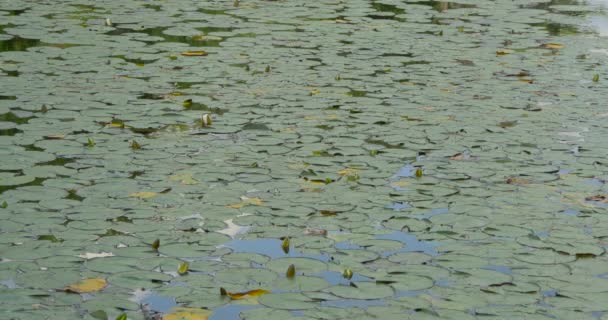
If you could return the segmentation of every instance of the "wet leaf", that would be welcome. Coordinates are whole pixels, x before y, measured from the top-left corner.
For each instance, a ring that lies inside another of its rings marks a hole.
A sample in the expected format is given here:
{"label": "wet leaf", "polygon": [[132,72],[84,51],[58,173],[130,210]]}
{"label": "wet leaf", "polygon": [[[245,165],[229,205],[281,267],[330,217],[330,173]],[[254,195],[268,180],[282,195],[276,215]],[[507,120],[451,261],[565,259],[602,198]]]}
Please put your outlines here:
{"label": "wet leaf", "polygon": [[183,262],[179,265],[178,270],[178,274],[183,275],[187,274],[189,270],[189,263],[187,262]]}
{"label": "wet leaf", "polygon": [[191,57],[203,56],[207,56],[208,54],[208,52],[200,50],[198,51],[189,51],[181,52],[181,55]]}
{"label": "wet leaf", "polygon": [[68,292],[77,293],[89,293],[99,291],[106,287],[107,283],[105,279],[99,278],[91,278],[89,279],[85,279],[75,284],[65,287],[64,290]]}
{"label": "wet leaf", "polygon": [[288,268],[286,272],[286,277],[291,279],[295,277],[295,267],[292,263]]}
{"label": "wet leaf", "polygon": [[158,250],[160,246],[160,241],[161,240],[157,239],[152,243],[151,248],[152,246],[153,250],[158,251]]}
{"label": "wet leaf", "polygon": [[290,239],[289,237],[285,237],[282,242],[281,247],[283,251],[285,254],[289,253],[290,249]]}

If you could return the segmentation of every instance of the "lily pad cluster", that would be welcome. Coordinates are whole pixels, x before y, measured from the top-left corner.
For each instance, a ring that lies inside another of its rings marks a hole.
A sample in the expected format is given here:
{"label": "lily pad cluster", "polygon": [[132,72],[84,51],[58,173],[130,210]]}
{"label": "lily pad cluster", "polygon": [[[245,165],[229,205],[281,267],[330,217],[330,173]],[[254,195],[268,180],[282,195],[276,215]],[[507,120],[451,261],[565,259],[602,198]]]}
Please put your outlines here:
{"label": "lily pad cluster", "polygon": [[601,5],[576,1],[351,1],[333,2],[263,1],[64,1],[6,1],[0,5],[0,299],[2,318],[13,319],[410,319],[474,319],[485,317],[512,319],[581,319],[605,317],[608,311],[608,218],[607,113],[604,103],[607,58],[603,39],[588,22],[604,13]]}

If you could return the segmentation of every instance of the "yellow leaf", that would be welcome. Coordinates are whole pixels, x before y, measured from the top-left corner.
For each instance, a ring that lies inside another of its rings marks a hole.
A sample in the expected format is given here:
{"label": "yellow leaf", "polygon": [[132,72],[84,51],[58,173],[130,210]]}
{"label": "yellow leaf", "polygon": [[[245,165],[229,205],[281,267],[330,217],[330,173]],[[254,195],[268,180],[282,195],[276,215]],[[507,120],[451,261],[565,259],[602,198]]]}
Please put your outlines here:
{"label": "yellow leaf", "polygon": [[560,49],[564,48],[564,45],[555,43],[547,43],[542,45],[543,48],[552,49]]}
{"label": "yellow leaf", "polygon": [[523,185],[530,184],[531,182],[531,181],[526,179],[514,177],[509,177],[506,181],[507,184]]}
{"label": "yellow leaf", "polygon": [[227,296],[234,300],[244,299],[253,297],[257,297],[266,294],[270,293],[270,291],[262,289],[256,289],[248,291],[237,293],[226,292]]}
{"label": "yellow leaf", "polygon": [[208,309],[204,309],[181,307],[177,307],[173,308],[171,313],[165,314],[162,318],[162,320],[207,320],[209,316],[213,313]]}
{"label": "yellow leaf", "polygon": [[177,175],[170,176],[169,179],[171,181],[179,181],[180,184],[185,185],[194,185],[198,184],[198,181],[194,179],[193,179],[191,174],[175,174]]}
{"label": "yellow leaf", "polygon": [[203,50],[199,51],[186,51],[181,53],[181,55],[186,56],[205,56],[209,54],[205,51],[201,51]]}
{"label": "yellow leaf", "polygon": [[64,290],[68,292],[79,293],[87,293],[99,291],[106,287],[107,283],[105,279],[99,278],[91,278],[89,279],[85,279],[75,284],[65,287]]}
{"label": "yellow leaf", "polygon": [[422,177],[423,173],[423,169],[419,167],[418,167],[415,172],[415,176],[419,178]]}
{"label": "yellow leaf", "polygon": [[343,276],[344,278],[349,280],[352,279],[353,275],[353,274],[352,270],[351,270],[347,268],[343,272]]}
{"label": "yellow leaf", "polygon": [[178,270],[178,274],[183,275],[187,273],[188,273],[189,267],[189,263],[187,262],[182,262],[179,266]]}
{"label": "yellow leaf", "polygon": [[337,172],[339,175],[343,176],[355,174],[362,170],[350,168],[345,168],[347,169],[343,169]]}
{"label": "yellow leaf", "polygon": [[264,204],[262,199],[258,198],[252,198],[242,197],[240,203],[231,204],[226,206],[226,207],[235,209],[239,209],[244,207],[248,205],[263,206]]}
{"label": "yellow leaf", "polygon": [[158,194],[155,192],[135,192],[137,193],[133,193],[129,194],[129,197],[133,197],[141,199],[149,199],[154,197]]}
{"label": "yellow leaf", "polygon": [[514,52],[513,50],[507,49],[503,49],[496,51],[496,55],[504,55],[509,54]]}

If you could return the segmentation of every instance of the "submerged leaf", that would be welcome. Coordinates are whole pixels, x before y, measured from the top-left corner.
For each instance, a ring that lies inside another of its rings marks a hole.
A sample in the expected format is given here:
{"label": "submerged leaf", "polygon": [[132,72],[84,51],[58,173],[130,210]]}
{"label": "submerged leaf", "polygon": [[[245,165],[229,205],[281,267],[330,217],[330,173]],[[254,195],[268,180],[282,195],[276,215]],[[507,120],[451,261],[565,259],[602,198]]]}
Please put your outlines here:
{"label": "submerged leaf", "polygon": [[53,242],[53,243],[62,242],[65,240],[61,239],[60,239],[53,235],[41,235],[39,236],[38,236],[37,240],[45,240]]}
{"label": "submerged leaf", "polygon": [[282,249],[286,254],[289,253],[290,249],[290,241],[289,237],[285,237],[281,245]]}
{"label": "submerged leaf", "polygon": [[286,272],[286,277],[289,278],[294,278],[295,276],[295,265],[293,264],[291,264],[288,268]]}
{"label": "submerged leaf", "polygon": [[106,287],[107,283],[105,279],[99,278],[91,278],[89,279],[85,279],[75,284],[65,287],[64,290],[68,292],[77,293],[87,293],[99,291]]}
{"label": "submerged leaf", "polygon": [[189,263],[187,262],[182,262],[179,266],[178,270],[178,274],[183,275],[187,274],[189,270]]}

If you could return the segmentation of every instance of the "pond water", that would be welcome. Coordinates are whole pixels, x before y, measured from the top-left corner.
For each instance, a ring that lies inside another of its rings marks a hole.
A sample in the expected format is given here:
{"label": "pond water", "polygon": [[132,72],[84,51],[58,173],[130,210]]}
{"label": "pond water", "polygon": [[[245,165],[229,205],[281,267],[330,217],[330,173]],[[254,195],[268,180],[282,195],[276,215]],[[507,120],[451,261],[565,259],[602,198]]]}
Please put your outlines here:
{"label": "pond water", "polygon": [[608,160],[606,90],[608,78],[608,2],[561,0],[436,1],[396,0],[310,1],[14,1],[0,1],[0,318],[5,319],[473,319],[608,319]]}

